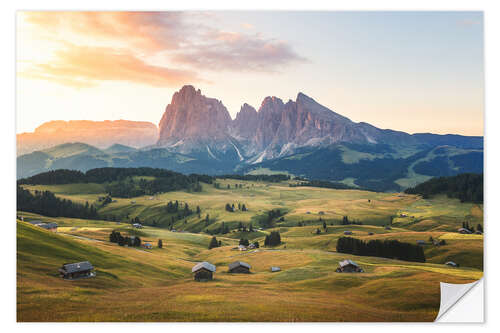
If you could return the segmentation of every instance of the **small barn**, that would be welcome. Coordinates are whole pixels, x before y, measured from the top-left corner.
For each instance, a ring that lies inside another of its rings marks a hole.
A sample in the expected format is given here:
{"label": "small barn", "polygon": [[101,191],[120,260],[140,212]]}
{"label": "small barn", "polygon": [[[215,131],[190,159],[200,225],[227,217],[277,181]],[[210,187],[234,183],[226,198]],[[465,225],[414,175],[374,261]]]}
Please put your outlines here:
{"label": "small barn", "polygon": [[344,231],[344,235],[351,235],[354,233],[351,231]]}
{"label": "small barn", "polygon": [[458,231],[459,233],[464,234],[470,234],[473,233],[469,230],[465,228],[459,228]]}
{"label": "small barn", "polygon": [[216,270],[216,266],[208,262],[203,262],[196,264],[192,269],[192,273],[194,273],[194,280],[199,281],[205,281],[212,280],[213,278],[213,274]]}
{"label": "small barn", "polygon": [[281,271],[280,267],[274,266],[271,267],[271,272],[277,272]]}
{"label": "small barn", "polygon": [[230,264],[229,265],[229,272],[232,273],[250,273],[250,270],[251,266],[247,263],[239,261],[237,261]]}
{"label": "small barn", "polygon": [[133,227],[138,228],[138,229],[143,228],[142,224],[138,223],[134,223],[133,226]]}
{"label": "small barn", "polygon": [[60,275],[62,278],[71,280],[76,279],[94,277],[95,275],[94,269],[91,263],[87,261],[75,263],[69,263],[63,264],[59,271]]}
{"label": "small barn", "polygon": [[152,244],[148,242],[146,242],[142,244],[142,247],[148,249],[152,249]]}
{"label": "small barn", "polygon": [[336,272],[340,273],[341,272],[349,272],[347,273],[356,272],[364,272],[362,268],[357,264],[353,261],[348,259],[339,262],[339,266],[336,270]]}

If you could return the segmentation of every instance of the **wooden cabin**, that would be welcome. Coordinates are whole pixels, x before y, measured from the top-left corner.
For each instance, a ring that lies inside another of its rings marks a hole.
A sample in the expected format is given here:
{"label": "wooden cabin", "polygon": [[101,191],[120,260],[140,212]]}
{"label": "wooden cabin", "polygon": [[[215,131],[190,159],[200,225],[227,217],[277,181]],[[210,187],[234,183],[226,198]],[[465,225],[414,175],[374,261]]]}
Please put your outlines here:
{"label": "wooden cabin", "polygon": [[71,263],[63,264],[59,271],[60,275],[62,278],[71,280],[76,279],[94,277],[95,275],[94,269],[91,263],[87,261],[83,261],[85,262]]}
{"label": "wooden cabin", "polygon": [[250,270],[251,266],[247,263],[239,261],[237,261],[230,264],[229,265],[229,272],[232,273],[250,273]]}
{"label": "wooden cabin", "polygon": [[336,272],[340,273],[341,272],[353,273],[354,272],[364,272],[362,268],[357,264],[353,261],[348,259],[340,262],[339,261],[339,266],[336,270]]}
{"label": "wooden cabin", "polygon": [[216,266],[208,262],[203,262],[196,264],[192,269],[192,273],[194,273],[194,280],[199,281],[205,281],[212,280],[213,278],[213,274],[216,270]]}

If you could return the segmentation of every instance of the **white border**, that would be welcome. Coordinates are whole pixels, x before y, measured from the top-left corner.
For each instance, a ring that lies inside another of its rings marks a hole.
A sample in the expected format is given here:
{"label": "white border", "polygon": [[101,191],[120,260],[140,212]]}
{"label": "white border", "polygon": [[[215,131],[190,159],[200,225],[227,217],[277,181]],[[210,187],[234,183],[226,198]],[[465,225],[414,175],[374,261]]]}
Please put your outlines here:
{"label": "white border", "polygon": [[[136,332],[140,330],[198,330],[202,328],[204,332],[233,332],[239,330],[265,332],[285,329],[289,332],[301,332],[307,329],[324,332],[340,329],[363,329],[377,332],[398,331],[446,330],[451,329],[456,332],[493,328],[499,324],[498,308],[493,303],[499,294],[498,282],[494,283],[499,272],[498,263],[491,260],[498,253],[499,242],[495,238],[500,237],[500,216],[490,203],[498,200],[495,196],[494,189],[500,188],[498,173],[498,149],[500,130],[500,107],[498,99],[500,92],[499,50],[500,14],[498,8],[499,1],[463,1],[459,0],[451,1],[428,0],[412,1],[367,0],[349,1],[323,1],[311,0],[274,2],[262,0],[240,2],[227,0],[219,1],[186,0],[175,2],[163,2],[151,0],[131,1],[133,0],[108,1],[88,0],[84,2],[56,0],[50,1],[22,0],[1,3],[1,39],[3,46],[1,54],[2,78],[2,108],[1,137],[3,162],[1,166],[1,194],[3,232],[1,244],[3,257],[3,268],[1,277],[3,292],[0,313],[4,330],[9,331],[13,329],[24,331],[47,330],[54,332],[71,330],[75,332],[86,331],[106,331],[117,329],[126,332]],[[485,180],[485,268],[487,289],[485,325],[430,324],[247,324],[146,324],[109,324],[15,324],[16,317],[15,240],[15,151],[15,10],[121,10],[222,9],[313,10],[485,10],[485,66],[486,76],[485,145],[486,149]]]}

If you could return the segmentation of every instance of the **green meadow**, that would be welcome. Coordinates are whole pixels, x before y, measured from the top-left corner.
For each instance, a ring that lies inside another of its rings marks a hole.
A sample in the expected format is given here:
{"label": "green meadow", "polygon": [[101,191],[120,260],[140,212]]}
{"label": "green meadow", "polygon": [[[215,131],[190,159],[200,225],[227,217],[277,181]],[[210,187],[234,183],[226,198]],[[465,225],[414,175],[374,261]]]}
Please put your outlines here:
{"label": "green meadow", "polygon": [[[481,278],[483,273],[483,235],[460,235],[456,230],[466,221],[473,225],[483,222],[483,207],[444,197],[426,199],[406,194],[289,186],[290,182],[274,183],[219,179],[220,188],[204,183],[201,192],[170,192],[157,195],[132,198],[119,198],[99,209],[99,214],[119,216],[119,221],[91,220],[44,216],[18,211],[17,215],[26,221],[35,220],[58,223],[58,232],[54,233],[17,220],[17,321],[335,321],[433,321],[439,310],[439,282],[468,283]],[[425,264],[383,258],[355,256],[336,252],[336,242],[346,231],[351,231],[354,237],[368,241],[372,239],[392,239],[415,244],[417,240],[424,240]],[[104,186],[97,184],[69,184],[53,186],[23,186],[31,190],[50,190],[60,197],[83,203],[98,204],[98,198],[105,195]],[[88,260],[95,266],[96,278],[68,281],[59,278],[57,270],[63,263]],[[128,235],[137,235],[155,245],[152,249],[122,247],[109,242],[109,235],[114,229]],[[200,207],[200,217],[195,213],[174,223],[175,233],[167,228],[173,216],[166,212],[166,203],[176,201],[193,208]],[[191,267],[199,261],[209,261],[218,267],[213,281],[202,283],[193,281]],[[344,259],[352,259],[364,269],[365,273],[335,273],[338,262]],[[251,264],[251,274],[230,274],[226,265],[237,260]],[[215,235],[222,246],[209,250],[210,232],[215,232],[223,223],[229,227],[229,233]],[[280,232],[282,244],[273,248],[263,246],[265,236],[275,230]],[[236,251],[240,237],[259,242],[259,250]],[[261,226],[261,220],[271,209],[279,209],[284,215],[273,220],[270,226]],[[246,206],[248,211],[227,212],[226,203]],[[143,229],[133,229],[130,221],[137,217],[146,225]],[[239,223],[253,226],[254,232],[237,230]],[[359,224],[340,225],[344,215]],[[428,241],[430,237],[436,240],[445,240],[445,245],[437,246]],[[449,260],[460,264],[459,269],[443,265]],[[270,266],[280,266],[281,272],[270,273]],[[164,242],[162,250],[156,246],[159,239]],[[204,222],[208,213],[209,223]]]}

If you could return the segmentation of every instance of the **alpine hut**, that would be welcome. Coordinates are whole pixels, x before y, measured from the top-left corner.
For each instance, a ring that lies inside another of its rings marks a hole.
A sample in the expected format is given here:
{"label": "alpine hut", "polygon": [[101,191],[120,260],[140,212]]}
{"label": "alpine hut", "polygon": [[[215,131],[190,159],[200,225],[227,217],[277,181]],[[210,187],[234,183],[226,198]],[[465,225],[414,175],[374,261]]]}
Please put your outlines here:
{"label": "alpine hut", "polygon": [[59,271],[62,278],[71,280],[74,279],[93,277],[95,276],[95,272],[93,272],[93,267],[91,263],[87,261],[83,261],[83,262],[63,264]]}
{"label": "alpine hut", "polygon": [[341,272],[364,272],[362,268],[357,264],[353,261],[348,259],[339,262],[339,266],[336,270],[336,272],[340,273]]}
{"label": "alpine hut", "polygon": [[196,264],[192,269],[192,273],[194,273],[194,279],[197,281],[205,281],[212,280],[213,278],[213,274],[216,270],[216,266],[208,262],[203,262]]}
{"label": "alpine hut", "polygon": [[250,273],[250,270],[251,266],[247,263],[239,261],[237,261],[230,264],[229,265],[229,272],[232,273]]}

